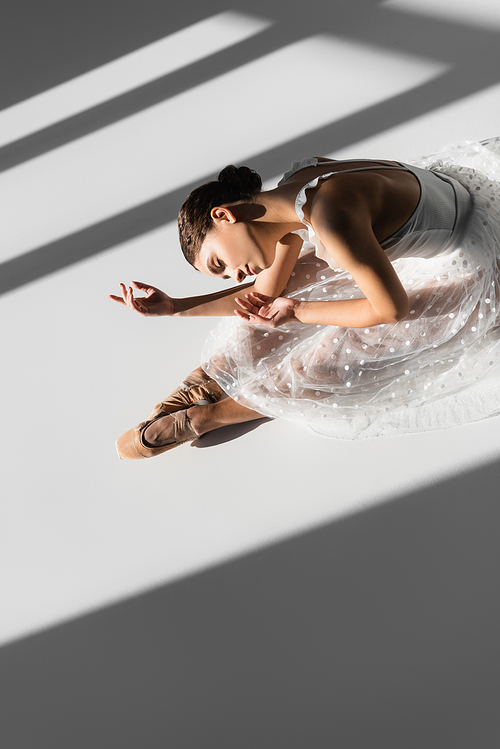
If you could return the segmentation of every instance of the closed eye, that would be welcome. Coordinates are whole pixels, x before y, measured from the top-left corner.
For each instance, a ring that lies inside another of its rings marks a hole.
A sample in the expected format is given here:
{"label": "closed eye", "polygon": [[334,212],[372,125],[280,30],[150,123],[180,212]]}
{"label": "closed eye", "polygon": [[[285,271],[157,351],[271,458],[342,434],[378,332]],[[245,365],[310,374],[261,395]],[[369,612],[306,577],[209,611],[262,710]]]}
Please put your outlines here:
{"label": "closed eye", "polygon": [[[208,267],[209,271],[215,275],[221,275],[226,267],[224,263],[217,258],[214,260],[208,260]],[[231,277],[227,276],[223,276],[224,279],[228,279]]]}

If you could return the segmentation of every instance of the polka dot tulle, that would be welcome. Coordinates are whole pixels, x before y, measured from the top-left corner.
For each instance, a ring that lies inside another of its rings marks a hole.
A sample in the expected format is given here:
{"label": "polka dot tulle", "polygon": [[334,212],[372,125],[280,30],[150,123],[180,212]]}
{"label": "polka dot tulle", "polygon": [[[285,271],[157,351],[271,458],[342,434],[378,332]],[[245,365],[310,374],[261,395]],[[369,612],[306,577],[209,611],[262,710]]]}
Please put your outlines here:
{"label": "polka dot tulle", "polygon": [[[500,413],[500,157],[500,137],[482,143],[467,142],[447,147],[412,164],[453,177],[468,189],[474,199],[474,213],[465,238],[453,251],[431,258],[408,257],[390,258],[410,298],[410,314],[400,322],[361,329],[291,323],[280,329],[251,326],[236,318],[225,318],[211,333],[202,356],[203,367],[233,399],[267,416],[296,421],[325,436],[350,439],[432,430],[467,423]],[[306,300],[350,299],[362,296],[352,277],[344,270],[331,268],[314,254],[314,248],[306,243],[283,295]]]}

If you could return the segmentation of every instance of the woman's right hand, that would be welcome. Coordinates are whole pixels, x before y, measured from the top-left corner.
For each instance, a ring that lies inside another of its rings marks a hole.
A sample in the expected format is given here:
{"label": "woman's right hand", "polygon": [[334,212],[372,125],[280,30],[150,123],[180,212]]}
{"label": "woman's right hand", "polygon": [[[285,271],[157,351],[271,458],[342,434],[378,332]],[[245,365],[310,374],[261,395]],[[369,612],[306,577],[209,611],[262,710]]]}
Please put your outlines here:
{"label": "woman's right hand", "polygon": [[175,300],[159,289],[153,286],[139,282],[132,281],[132,286],[137,290],[145,292],[146,296],[140,297],[134,297],[134,293],[132,287],[126,287],[122,282],[120,284],[122,296],[109,295],[109,298],[119,303],[129,307],[141,315],[146,317],[155,316],[167,316],[175,314]]}

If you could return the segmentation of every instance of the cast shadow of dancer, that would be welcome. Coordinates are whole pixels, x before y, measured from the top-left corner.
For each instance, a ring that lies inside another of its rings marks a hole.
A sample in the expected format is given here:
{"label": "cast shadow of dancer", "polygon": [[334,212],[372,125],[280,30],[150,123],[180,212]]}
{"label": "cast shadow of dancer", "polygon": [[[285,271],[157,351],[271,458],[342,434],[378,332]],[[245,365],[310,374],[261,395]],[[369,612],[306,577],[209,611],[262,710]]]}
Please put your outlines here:
{"label": "cast shadow of dancer", "polygon": [[197,448],[204,448],[211,447],[229,442],[239,438],[268,422],[273,421],[271,418],[263,417],[262,419],[258,419],[251,422],[236,424],[223,427],[208,432],[192,442],[189,446]]}

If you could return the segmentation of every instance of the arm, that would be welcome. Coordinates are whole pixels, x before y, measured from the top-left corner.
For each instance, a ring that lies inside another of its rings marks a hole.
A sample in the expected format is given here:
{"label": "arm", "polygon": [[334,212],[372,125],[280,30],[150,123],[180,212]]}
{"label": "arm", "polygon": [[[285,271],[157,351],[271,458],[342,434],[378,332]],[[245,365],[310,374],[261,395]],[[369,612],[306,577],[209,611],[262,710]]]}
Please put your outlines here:
{"label": "arm", "polygon": [[[134,310],[144,317],[175,316],[219,316],[230,315],[234,313],[234,298],[244,290],[252,291],[254,287],[253,282],[206,295],[181,299],[172,298],[156,287],[137,281],[133,281],[132,286],[127,288],[124,284],[120,283],[122,296],[108,295],[111,299]],[[134,289],[144,292],[146,296],[134,297]]]}
{"label": "arm", "polygon": [[298,258],[302,247],[303,241],[297,234],[291,233],[283,237],[277,245],[275,259],[271,267],[261,272],[256,278],[253,291],[270,296],[279,296],[285,288],[289,280]]}
{"label": "arm", "polygon": [[339,264],[350,273],[365,297],[353,300],[300,302],[294,299],[272,299],[252,294],[247,302],[240,304],[244,311],[240,316],[254,323],[266,324],[275,327],[293,319],[303,322],[359,328],[394,322],[405,318],[409,311],[408,297],[391,263],[373,233],[371,216],[367,206],[354,194],[342,200],[336,199],[335,210],[331,211],[331,200],[315,201],[311,209],[311,222],[326,248]]}
{"label": "arm", "polygon": [[298,302],[294,310],[295,319],[301,322],[331,325],[342,327],[363,328],[381,324],[395,322],[407,316],[396,316],[382,315],[377,312],[366,298],[348,300],[324,302]]}
{"label": "arm", "polygon": [[348,194],[344,191],[344,200],[339,200],[333,212],[327,196],[312,205],[311,220],[329,253],[351,274],[365,298],[341,301],[300,303],[296,311],[297,319],[302,321],[336,325],[344,327],[361,327],[395,322],[405,318],[409,311],[408,296],[392,264],[373,233],[372,218],[366,201],[355,193]]}
{"label": "arm", "polygon": [[173,316],[184,317],[207,316],[232,316],[235,312],[235,298],[242,295],[243,290],[247,293],[256,292],[274,296],[278,296],[284,289],[294,267],[302,245],[300,237],[294,234],[288,234],[277,246],[275,261],[271,267],[261,272],[254,282],[236,286],[211,294],[182,298],[172,298],[157,288],[140,282],[131,282],[135,289],[146,293],[145,297],[134,297],[132,286],[128,288],[121,284],[122,297],[110,295],[111,299],[131,308],[143,316]]}
{"label": "arm", "polygon": [[247,293],[255,292],[272,296],[279,296],[286,286],[295,265],[302,246],[302,240],[297,234],[288,234],[277,245],[275,260],[270,268],[263,271],[258,275],[253,283],[244,284],[212,294],[174,300],[175,309],[174,316],[232,316],[235,312],[235,298],[241,296],[243,290]]}

